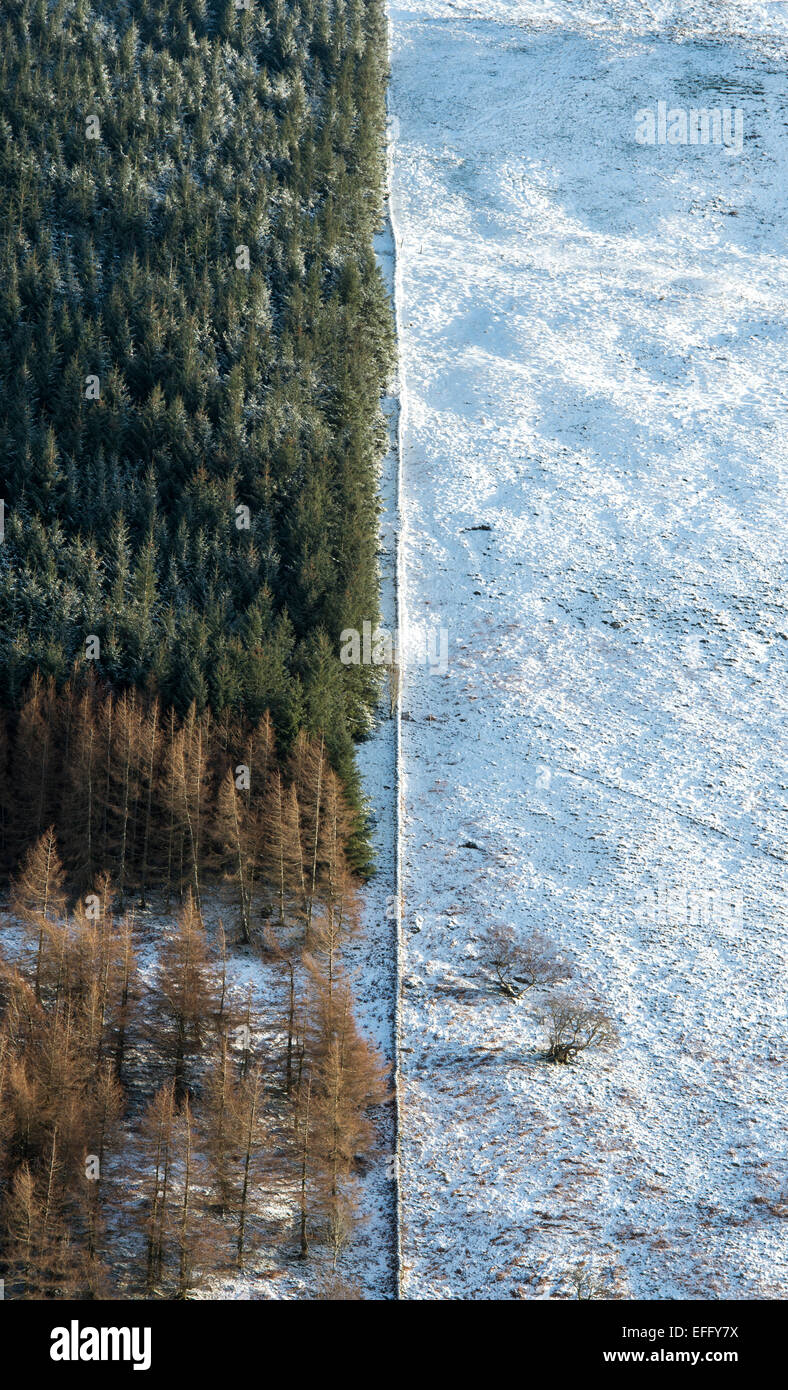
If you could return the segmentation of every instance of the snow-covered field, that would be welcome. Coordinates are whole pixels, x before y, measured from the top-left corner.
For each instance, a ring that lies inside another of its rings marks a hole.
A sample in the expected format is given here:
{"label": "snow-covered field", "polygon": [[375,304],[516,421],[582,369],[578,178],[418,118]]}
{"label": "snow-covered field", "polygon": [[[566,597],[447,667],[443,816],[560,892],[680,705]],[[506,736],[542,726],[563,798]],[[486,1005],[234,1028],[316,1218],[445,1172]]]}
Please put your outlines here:
{"label": "snow-covered field", "polygon": [[[571,1297],[568,1271],[586,1261],[610,1292],[633,1298],[788,1296],[788,1222],[776,1201],[786,1188],[786,666],[788,623],[784,602],[788,420],[786,213],[788,186],[788,4],[740,0],[416,0],[391,6],[392,209],[398,248],[402,418],[404,623],[410,645],[403,692],[404,941],[401,1071],[404,1296],[412,1298]],[[578,976],[611,1005],[622,1046],[564,1069],[544,1062],[536,999],[511,1004],[485,989],[477,958],[479,935],[488,922],[540,927],[576,959]],[[638,111],[729,107],[731,146],[637,142]],[[431,671],[419,649],[427,637],[438,655],[440,628],[448,634],[448,667]]]}

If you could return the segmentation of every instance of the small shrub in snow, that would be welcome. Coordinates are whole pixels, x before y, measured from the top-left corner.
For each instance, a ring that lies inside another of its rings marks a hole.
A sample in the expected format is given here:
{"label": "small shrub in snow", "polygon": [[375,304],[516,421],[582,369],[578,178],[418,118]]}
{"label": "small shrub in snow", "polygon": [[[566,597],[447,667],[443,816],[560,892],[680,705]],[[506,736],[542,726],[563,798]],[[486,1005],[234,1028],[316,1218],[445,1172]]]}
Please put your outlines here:
{"label": "small shrub in snow", "polygon": [[611,1269],[598,1270],[593,1262],[582,1261],[568,1272],[568,1282],[575,1298],[582,1301],[591,1300],[615,1300],[624,1296],[619,1287],[615,1271]]}
{"label": "small shrub in snow", "polygon": [[752,1198],[753,1203],[763,1208],[771,1215],[783,1219],[788,1218],[788,1185],[781,1190],[767,1187],[762,1178],[764,1190]]}
{"label": "small shrub in snow", "polygon": [[574,994],[556,994],[548,1000],[541,1020],[546,1027],[548,1038],[548,1059],[563,1064],[572,1063],[580,1053],[590,1048],[612,1048],[618,1043],[618,1033],[614,1022],[603,1008]]}

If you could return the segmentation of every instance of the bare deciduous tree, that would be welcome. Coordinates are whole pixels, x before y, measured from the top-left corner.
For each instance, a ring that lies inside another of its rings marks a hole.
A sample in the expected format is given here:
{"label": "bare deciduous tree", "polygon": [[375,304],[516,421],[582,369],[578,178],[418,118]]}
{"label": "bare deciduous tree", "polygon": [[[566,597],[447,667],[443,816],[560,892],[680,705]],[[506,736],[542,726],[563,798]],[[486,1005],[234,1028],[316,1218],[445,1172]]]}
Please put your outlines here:
{"label": "bare deciduous tree", "polygon": [[603,1007],[578,995],[565,993],[551,996],[548,1000],[541,1020],[546,1028],[548,1036],[548,1058],[558,1063],[567,1064],[575,1060],[580,1053],[590,1048],[612,1048],[618,1043],[618,1034],[616,1025]]}
{"label": "bare deciduous tree", "polygon": [[553,944],[541,932],[533,931],[525,935],[518,935],[513,927],[492,924],[486,931],[481,942],[481,961],[494,980],[496,988],[508,998],[516,999],[535,986],[551,986],[571,977],[571,966],[557,951]]}
{"label": "bare deciduous tree", "polygon": [[618,1284],[615,1271],[610,1269],[599,1270],[592,1261],[581,1261],[569,1271],[568,1278],[576,1299],[582,1301],[614,1300],[623,1297]]}

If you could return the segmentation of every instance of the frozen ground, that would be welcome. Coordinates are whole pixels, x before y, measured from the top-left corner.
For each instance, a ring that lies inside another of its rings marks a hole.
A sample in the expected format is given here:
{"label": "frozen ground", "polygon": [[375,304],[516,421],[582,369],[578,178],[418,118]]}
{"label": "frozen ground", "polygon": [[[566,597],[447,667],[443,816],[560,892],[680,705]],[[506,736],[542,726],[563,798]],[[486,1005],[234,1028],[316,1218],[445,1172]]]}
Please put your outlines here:
{"label": "frozen ground", "polygon": [[[391,6],[392,209],[398,246],[402,419],[404,605],[409,646],[403,700],[405,945],[401,1069],[404,1296],[412,1298],[571,1297],[568,1270],[587,1260],[611,1292],[634,1298],[788,1296],[788,1224],[775,1201],[786,1188],[786,612],[784,608],[788,357],[785,254],[788,3],[612,0],[420,0]],[[510,1004],[480,989],[478,935],[489,921],[540,927],[576,958],[579,975],[608,1002],[623,1034],[619,1052],[560,1069],[543,1061],[537,1003]],[[740,108],[743,148],[636,143],[636,111],[666,106]],[[418,647],[448,631],[447,672],[430,671]]]}
{"label": "frozen ground", "polygon": [[[211,1248],[211,1274],[199,1273],[191,1298],[213,1300],[310,1300],[321,1297],[332,1280],[330,1249],[313,1240],[308,1262],[298,1259],[298,1184],[268,1166],[252,1188],[245,1269],[238,1272],[229,1236]],[[112,1277],[124,1278],[123,1261],[131,1256],[125,1243],[132,1219],[128,1194],[142,1194],[150,1169],[133,1144],[140,1089],[146,1071],[148,1091],[162,1083],[166,1076],[154,1058],[145,1026],[154,1024],[153,1000],[157,984],[159,944],[175,918],[156,901],[151,911],[134,911],[134,948],[144,1005],[127,1038],[125,1078],[132,1083],[128,1114],[131,1132],[124,1141],[120,1170],[111,1158],[107,1178],[122,1183],[125,1197],[116,1196],[110,1221],[110,1252],[119,1265]],[[376,1147],[358,1171],[358,1222],[339,1262],[338,1273],[349,1289],[366,1300],[391,1299],[396,1291],[394,1187],[392,1181],[393,1115],[389,1106],[375,1113]],[[282,1072],[286,1042],[286,985],[281,969],[255,949],[237,944],[236,913],[222,889],[213,889],[203,895],[203,917],[217,970],[220,962],[220,922],[224,921],[228,940],[226,999],[236,1018],[243,1018],[250,994],[253,1018],[262,1021],[262,1029],[253,1031],[252,1050],[278,1084]],[[376,887],[369,893],[362,932],[342,949],[343,965],[353,974],[356,1017],[365,1036],[374,1041],[388,1065],[392,1060],[392,1026],[395,959],[391,941],[392,923],[385,918],[383,891],[391,885],[392,855],[384,846]],[[32,967],[35,942],[0,899],[0,938],[4,960]],[[393,742],[382,733],[368,744],[367,765],[374,759],[377,785],[389,780],[384,744]],[[277,1126],[285,1122],[286,1112],[270,1107],[272,1130],[266,1140],[270,1155],[277,1154]],[[382,814],[379,832],[392,845],[393,830]],[[231,1047],[238,1047],[230,1028]]]}

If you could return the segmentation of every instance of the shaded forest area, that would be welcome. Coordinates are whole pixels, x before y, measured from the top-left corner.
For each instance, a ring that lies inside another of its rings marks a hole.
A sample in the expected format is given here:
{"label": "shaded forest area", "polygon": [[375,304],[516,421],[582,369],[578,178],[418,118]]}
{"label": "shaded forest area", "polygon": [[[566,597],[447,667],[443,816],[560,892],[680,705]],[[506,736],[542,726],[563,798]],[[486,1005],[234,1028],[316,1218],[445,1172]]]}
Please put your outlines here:
{"label": "shaded forest area", "polygon": [[113,689],[144,685],[178,712],[231,709],[257,721],[269,710],[281,747],[289,749],[300,727],[322,736],[357,810],[360,805],[352,742],[366,732],[377,689],[375,668],[341,665],[339,632],[378,619],[377,466],[386,438],[379,404],[394,348],[391,312],[371,246],[382,203],[386,38],[379,0],[249,0],[249,9],[203,0],[136,0],[94,7],[85,0],[25,0],[1,23],[0,78],[5,96],[0,128],[0,175],[6,207],[0,249],[0,491],[5,505],[5,534],[0,550],[0,700],[13,709],[35,669],[61,683],[88,664]]}
{"label": "shaded forest area", "polygon": [[[380,402],[394,353],[391,313],[371,245],[383,204],[386,32],[380,0],[125,0],[24,0],[0,22],[0,167],[5,209],[0,237],[0,873],[10,889],[0,941],[0,1264],[8,1298],[185,1297],[218,1270],[244,1272],[252,1251],[299,1261],[320,1245],[323,1291],[347,1298],[339,1261],[357,1220],[358,1174],[374,1146],[375,1108],[386,1100],[381,1061],[357,1030],[341,946],[358,926],[358,879],[372,870],[354,754],[378,696],[378,669],[339,662],[339,632],[378,620],[377,467],[386,442]],[[241,998],[231,966],[239,951],[255,982]]]}

